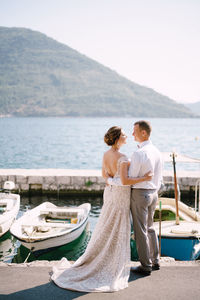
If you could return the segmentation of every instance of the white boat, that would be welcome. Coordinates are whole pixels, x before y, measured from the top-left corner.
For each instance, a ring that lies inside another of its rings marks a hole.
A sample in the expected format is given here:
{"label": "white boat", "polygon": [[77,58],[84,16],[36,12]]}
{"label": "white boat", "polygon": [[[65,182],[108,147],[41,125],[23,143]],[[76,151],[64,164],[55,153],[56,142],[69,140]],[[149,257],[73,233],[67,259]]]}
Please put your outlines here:
{"label": "white boat", "polygon": [[10,190],[14,188],[14,183],[9,181],[7,181],[4,183],[4,187],[3,189],[9,192],[2,192],[0,194],[0,237],[7,232],[10,228],[12,224],[16,218],[19,211],[20,205],[20,197],[18,194],[14,194],[10,193],[10,192]]}
{"label": "white boat", "polygon": [[91,207],[90,203],[85,203],[77,207],[59,207],[49,202],[45,202],[40,205],[28,211],[20,218],[14,222],[10,229],[11,234],[17,238],[20,241],[22,245],[29,249],[33,252],[46,249],[53,248],[59,246],[64,245],[73,241],[81,235],[85,228],[88,222],[88,219]]}

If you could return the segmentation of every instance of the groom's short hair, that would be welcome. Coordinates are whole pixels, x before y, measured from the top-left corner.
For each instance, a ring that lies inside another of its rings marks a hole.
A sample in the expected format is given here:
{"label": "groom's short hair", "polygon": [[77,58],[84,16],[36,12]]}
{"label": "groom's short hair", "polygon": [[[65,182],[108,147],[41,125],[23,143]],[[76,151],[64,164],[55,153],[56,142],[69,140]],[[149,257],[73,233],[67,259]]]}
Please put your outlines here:
{"label": "groom's short hair", "polygon": [[134,125],[138,125],[140,130],[145,130],[150,137],[150,135],[152,130],[151,126],[149,122],[144,120],[142,120],[135,122]]}

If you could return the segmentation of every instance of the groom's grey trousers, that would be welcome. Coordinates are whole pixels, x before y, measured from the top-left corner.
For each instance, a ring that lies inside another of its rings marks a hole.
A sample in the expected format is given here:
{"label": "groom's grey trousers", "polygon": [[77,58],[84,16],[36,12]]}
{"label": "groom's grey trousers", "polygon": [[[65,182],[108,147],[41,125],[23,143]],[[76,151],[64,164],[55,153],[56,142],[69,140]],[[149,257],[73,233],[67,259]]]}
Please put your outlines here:
{"label": "groom's grey trousers", "polygon": [[139,259],[142,265],[146,270],[150,270],[152,266],[152,262],[154,264],[159,262],[159,255],[158,240],[157,235],[153,226],[153,219],[157,201],[158,199],[158,195],[156,190],[146,189],[131,189],[131,210],[133,221],[134,232],[136,243]]}

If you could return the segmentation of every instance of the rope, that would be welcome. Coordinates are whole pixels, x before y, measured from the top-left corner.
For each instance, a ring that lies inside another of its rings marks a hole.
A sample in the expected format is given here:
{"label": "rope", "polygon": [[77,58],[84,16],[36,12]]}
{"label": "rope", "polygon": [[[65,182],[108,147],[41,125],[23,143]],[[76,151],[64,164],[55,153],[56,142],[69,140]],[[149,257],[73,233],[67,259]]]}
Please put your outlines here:
{"label": "rope", "polygon": [[24,262],[25,263],[26,263],[31,253],[34,248],[33,246],[30,250],[30,251],[27,256]]}

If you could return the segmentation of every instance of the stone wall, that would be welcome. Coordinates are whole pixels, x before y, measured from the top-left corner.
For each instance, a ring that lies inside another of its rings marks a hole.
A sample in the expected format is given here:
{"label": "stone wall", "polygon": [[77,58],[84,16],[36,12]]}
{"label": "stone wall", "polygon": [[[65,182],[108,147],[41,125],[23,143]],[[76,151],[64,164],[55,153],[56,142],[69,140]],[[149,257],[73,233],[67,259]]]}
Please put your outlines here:
{"label": "stone wall", "polygon": [[[2,189],[4,181],[10,180],[14,182],[16,186],[16,192],[23,194],[30,194],[40,193],[45,194],[52,193],[102,193],[105,186],[104,180],[101,176],[101,170],[76,170],[54,169],[0,169],[0,186]],[[194,193],[195,186],[196,182],[200,177],[200,172],[186,172],[182,171],[182,172],[177,173],[177,177],[180,188],[182,194]],[[165,195],[167,194],[174,193],[173,178],[173,174],[169,171],[164,171],[163,177],[165,185]]]}
{"label": "stone wall", "polygon": [[90,192],[98,193],[102,192],[104,188],[105,184],[104,180],[101,176],[101,172],[98,170],[72,170],[50,169],[40,169],[36,170],[20,169],[16,169],[10,170],[0,169],[0,187],[2,188],[5,181],[9,180],[14,182],[16,187],[16,191],[22,193],[32,193],[30,194],[39,193],[69,193],[86,193],[84,192],[92,193]]}

